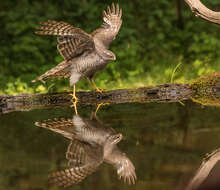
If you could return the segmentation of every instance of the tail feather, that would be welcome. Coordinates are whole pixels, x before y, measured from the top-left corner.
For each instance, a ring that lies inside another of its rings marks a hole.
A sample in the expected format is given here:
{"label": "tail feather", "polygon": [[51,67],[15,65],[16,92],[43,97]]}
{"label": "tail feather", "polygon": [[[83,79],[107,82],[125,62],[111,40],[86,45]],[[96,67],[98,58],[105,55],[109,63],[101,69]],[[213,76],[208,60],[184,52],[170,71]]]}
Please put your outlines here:
{"label": "tail feather", "polygon": [[102,162],[96,162],[94,163],[86,163],[85,165],[77,167],[74,167],[60,171],[55,172],[49,175],[49,182],[52,183],[53,183],[61,187],[68,187],[74,184],[77,184],[84,180],[88,175],[90,175],[96,171],[98,167]]}
{"label": "tail feather", "polygon": [[69,139],[72,139],[74,134],[74,127],[72,121],[72,119],[60,118],[53,118],[55,119],[51,119],[45,120],[41,122],[35,122],[35,124],[36,126],[48,129],[52,131],[60,134]]}
{"label": "tail feather", "polygon": [[46,72],[40,76],[33,80],[32,81],[33,83],[38,81],[41,80],[41,81],[45,79],[52,78],[58,78],[58,79],[62,78],[66,78],[70,77],[70,73],[71,67],[70,69],[71,64],[68,62],[64,61],[62,62],[55,67]]}

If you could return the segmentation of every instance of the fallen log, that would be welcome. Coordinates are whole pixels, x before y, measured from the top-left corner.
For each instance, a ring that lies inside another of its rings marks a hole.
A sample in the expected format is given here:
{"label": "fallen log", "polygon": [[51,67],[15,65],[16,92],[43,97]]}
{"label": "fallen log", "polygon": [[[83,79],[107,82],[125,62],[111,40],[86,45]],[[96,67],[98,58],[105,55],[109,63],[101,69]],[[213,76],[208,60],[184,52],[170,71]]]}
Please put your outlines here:
{"label": "fallen log", "polygon": [[[122,89],[107,91],[101,93],[93,91],[85,91],[77,92],[76,95],[78,98],[78,105],[90,105],[104,103],[116,104],[123,103],[127,103],[138,102],[142,103],[153,102],[177,102],[185,100],[190,99],[194,101],[203,105],[214,106],[220,106],[220,73],[212,73],[200,77],[194,80],[189,84],[167,84],[159,85],[151,87],[146,87],[135,89]],[[19,111],[52,107],[72,106],[72,97],[70,96],[71,92],[63,92],[61,93],[37,94],[23,94],[15,96],[8,96],[6,95],[0,96],[0,113],[7,113],[13,111]]]}
{"label": "fallen log", "polygon": [[191,9],[191,10],[196,16],[201,18],[205,20],[216,24],[220,24],[220,12],[216,12],[209,9],[199,0],[186,0],[184,1],[188,4]]}
{"label": "fallen log", "polygon": [[[166,84],[162,85],[158,85],[154,87],[146,87],[135,89],[123,89],[107,91],[100,93],[92,91],[85,91],[77,92],[76,95],[78,98],[78,105],[88,105],[104,103],[109,103],[113,104],[135,102],[143,102],[141,103],[150,102],[176,102],[185,100],[191,98],[194,91],[190,88],[188,84]],[[5,113],[13,111],[26,110],[44,108],[52,107],[57,106],[68,106],[72,105],[71,97],[69,92],[65,92],[61,93],[41,94],[23,94],[15,96],[8,96],[6,95],[0,96],[0,112]]]}

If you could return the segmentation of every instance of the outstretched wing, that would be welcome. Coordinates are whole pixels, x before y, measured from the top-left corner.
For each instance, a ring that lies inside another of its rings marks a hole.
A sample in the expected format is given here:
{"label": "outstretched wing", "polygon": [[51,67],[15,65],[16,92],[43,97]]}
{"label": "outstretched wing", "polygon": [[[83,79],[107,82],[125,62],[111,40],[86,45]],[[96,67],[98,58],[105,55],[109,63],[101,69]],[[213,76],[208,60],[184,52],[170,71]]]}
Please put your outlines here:
{"label": "outstretched wing", "polygon": [[80,141],[76,139],[75,139],[73,140],[72,140],[68,147],[66,154],[66,158],[67,158],[69,162],[68,163],[69,167],[73,167],[80,166],[84,165],[88,163],[101,163],[103,160],[103,148],[97,144],[95,144],[93,143],[92,145],[87,142]]}
{"label": "outstretched wing", "polygon": [[99,40],[102,41],[105,46],[108,47],[112,41],[116,36],[118,33],[122,23],[121,17],[122,15],[122,11],[119,7],[119,4],[116,5],[116,8],[113,2],[111,8],[108,5],[107,9],[107,13],[106,11],[103,11],[103,18],[104,22],[101,27],[93,32],[92,35],[93,36]]}
{"label": "outstretched wing", "polygon": [[61,55],[64,59],[64,60],[68,61],[75,57],[76,57],[82,54],[87,51],[93,51],[94,49],[94,45],[93,40],[89,38],[89,39],[84,40],[70,36],[62,36],[57,38],[58,42],[57,48]]}
{"label": "outstretched wing", "polygon": [[120,162],[121,162],[119,166],[118,164],[117,171],[117,173],[119,177],[119,179],[123,178],[125,183],[127,182],[129,184],[135,184],[136,178],[135,168],[134,167],[132,163],[128,158],[124,157]]}
{"label": "outstretched wing", "polygon": [[39,23],[42,25],[37,28],[39,31],[34,32],[37,34],[44,35],[58,35],[58,43],[57,47],[64,60],[68,61],[77,56],[78,56],[84,52],[89,50],[93,50],[94,48],[93,37],[79,28],[74,27],[67,23],[63,22],[59,22],[52,20],[48,20],[50,21]]}
{"label": "outstretched wing", "polygon": [[49,177],[49,181],[58,185],[58,186],[67,187],[73,184],[76,184],[80,182],[84,179],[89,175],[96,171],[99,166],[103,161],[103,150],[101,146],[94,147],[88,143],[85,143],[74,139],[69,146],[67,151],[66,156],[69,161],[70,170],[69,168],[65,170],[52,173]]}
{"label": "outstretched wing", "polygon": [[80,141],[76,140],[74,140],[69,144],[66,154],[66,158],[68,161],[68,163],[69,167],[80,166],[84,165],[86,162],[86,154],[84,144],[83,145]]}
{"label": "outstretched wing", "polygon": [[46,22],[42,22],[39,24],[43,25],[36,28],[40,31],[38,31],[34,32],[37,34],[44,35],[53,35],[66,36],[70,36],[74,37],[78,39],[84,40],[88,40],[91,39],[91,36],[79,28],[74,27],[69,24],[65,22],[58,22],[53,20],[49,20]]}
{"label": "outstretched wing", "polygon": [[120,150],[116,148],[115,150],[109,158],[110,159],[114,160],[115,164],[113,165],[116,167],[118,176],[119,176],[119,179],[123,178],[125,183],[131,184],[135,184],[136,178],[135,168],[131,161],[130,160],[126,155],[126,154],[121,152]]}
{"label": "outstretched wing", "polygon": [[97,166],[93,165],[83,165],[85,166],[76,167],[68,169],[63,170],[61,171],[55,172],[48,176],[49,177],[49,181],[50,183],[54,183],[59,186],[62,187],[68,187],[74,184],[78,184],[79,183],[89,175],[93,173],[96,170]]}
{"label": "outstretched wing", "polygon": [[35,125],[39,127],[42,127],[48,129],[52,131],[60,134],[67,138],[72,139],[74,136],[74,127],[72,121],[72,119],[60,118],[53,118],[55,119],[51,119],[45,120],[41,122],[35,122]]}

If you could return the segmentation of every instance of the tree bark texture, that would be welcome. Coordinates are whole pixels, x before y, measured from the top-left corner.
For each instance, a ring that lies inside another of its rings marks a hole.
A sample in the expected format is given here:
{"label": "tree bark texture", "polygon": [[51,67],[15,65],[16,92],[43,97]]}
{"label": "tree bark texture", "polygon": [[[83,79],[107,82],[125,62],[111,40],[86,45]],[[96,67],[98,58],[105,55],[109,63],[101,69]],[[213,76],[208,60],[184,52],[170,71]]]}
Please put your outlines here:
{"label": "tree bark texture", "polygon": [[182,0],[176,0],[177,12],[177,25],[180,30],[183,30],[184,29],[184,25],[182,13]]}
{"label": "tree bark texture", "polygon": [[[147,87],[135,89],[123,89],[108,91],[101,93],[91,91],[89,92],[77,92],[76,95],[78,98],[78,105],[87,105],[105,103],[109,103],[113,104],[135,102],[143,102],[141,103],[150,102],[176,102],[184,100],[191,98],[194,91],[186,84],[163,84],[165,85],[160,85],[153,87]],[[65,92],[63,93],[41,94],[26,94],[14,96],[0,96],[0,112],[5,113],[13,111],[26,110],[51,107],[58,106],[69,106],[72,104],[71,97],[69,92]]]}
{"label": "tree bark texture", "polygon": [[216,24],[220,24],[220,12],[216,12],[209,9],[202,3],[201,2],[200,0],[185,0],[186,3],[190,6],[191,10],[196,16],[208,21]]}

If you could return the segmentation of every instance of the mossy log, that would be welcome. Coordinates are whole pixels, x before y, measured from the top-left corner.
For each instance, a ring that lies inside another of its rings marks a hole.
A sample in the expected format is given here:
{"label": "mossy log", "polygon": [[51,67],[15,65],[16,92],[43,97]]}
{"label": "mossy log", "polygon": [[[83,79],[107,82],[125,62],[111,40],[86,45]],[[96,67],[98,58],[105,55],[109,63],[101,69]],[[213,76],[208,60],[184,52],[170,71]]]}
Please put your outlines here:
{"label": "mossy log", "polygon": [[[176,102],[185,100],[191,98],[194,91],[186,84],[165,84],[163,85],[158,85],[154,87],[146,87],[135,89],[123,89],[107,91],[100,93],[92,91],[77,92],[76,95],[78,98],[78,105],[87,105],[105,103],[109,103],[113,104],[135,102]],[[25,110],[58,106],[70,106],[72,103],[71,99],[70,92],[66,92],[62,93],[40,94],[25,94],[14,96],[0,96],[0,111],[3,113],[14,111]]]}
{"label": "mossy log", "polygon": [[190,85],[190,88],[194,90],[195,92],[192,96],[192,100],[203,105],[216,106],[220,106],[220,73],[213,73],[205,75],[204,75],[199,78],[194,80]]}

